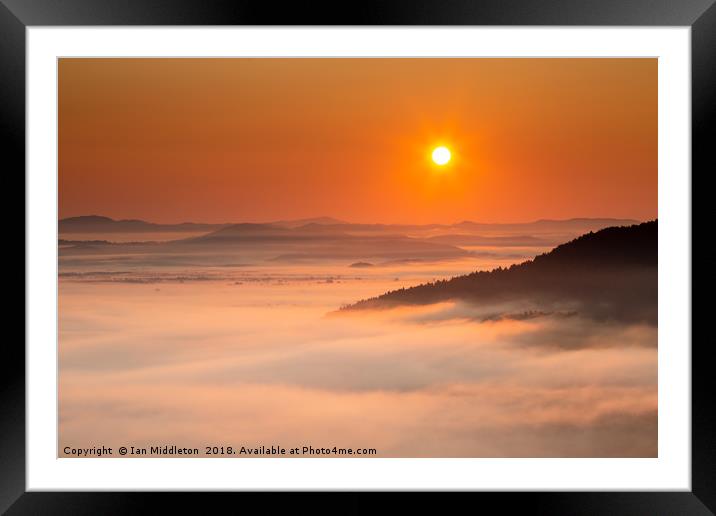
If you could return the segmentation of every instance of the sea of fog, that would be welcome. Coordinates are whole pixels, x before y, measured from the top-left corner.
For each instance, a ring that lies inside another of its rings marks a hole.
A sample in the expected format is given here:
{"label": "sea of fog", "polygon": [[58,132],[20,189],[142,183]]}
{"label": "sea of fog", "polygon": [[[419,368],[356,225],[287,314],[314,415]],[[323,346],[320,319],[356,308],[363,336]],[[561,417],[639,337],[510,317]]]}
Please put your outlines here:
{"label": "sea of fog", "polygon": [[424,281],[521,261],[513,254],[479,256],[437,263],[405,263],[353,269],[345,263],[202,268],[83,269],[80,265],[59,267],[59,454],[65,447],[118,446],[248,446],[375,448],[380,457],[653,457],[657,455],[657,338],[656,327],[599,323],[577,316],[552,315],[521,320],[496,317],[481,320],[470,306],[454,303],[371,312],[335,313],[341,305]]}

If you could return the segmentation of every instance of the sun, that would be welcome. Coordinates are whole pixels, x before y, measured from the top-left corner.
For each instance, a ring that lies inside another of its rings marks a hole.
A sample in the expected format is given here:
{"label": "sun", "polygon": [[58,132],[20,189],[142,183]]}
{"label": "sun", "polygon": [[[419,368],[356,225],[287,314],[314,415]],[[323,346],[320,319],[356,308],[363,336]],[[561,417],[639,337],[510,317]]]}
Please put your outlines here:
{"label": "sun", "polygon": [[438,146],[433,150],[432,155],[432,159],[434,163],[440,166],[444,166],[450,161],[451,157],[451,152],[447,147],[443,146]]}

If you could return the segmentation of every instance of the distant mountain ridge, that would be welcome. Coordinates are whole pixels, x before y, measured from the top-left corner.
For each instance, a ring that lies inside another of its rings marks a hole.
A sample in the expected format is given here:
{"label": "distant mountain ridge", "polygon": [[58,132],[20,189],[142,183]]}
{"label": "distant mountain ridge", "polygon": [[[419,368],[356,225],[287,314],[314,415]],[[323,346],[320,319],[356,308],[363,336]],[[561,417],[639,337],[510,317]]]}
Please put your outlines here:
{"label": "distant mountain ridge", "polygon": [[561,220],[543,219],[531,222],[519,223],[482,223],[465,221],[454,224],[380,224],[350,223],[330,217],[320,217],[292,220],[283,220],[265,223],[227,223],[217,224],[188,222],[176,224],[160,224],[137,219],[128,219],[116,220],[105,216],[90,215],[59,219],[59,233],[104,233],[183,232],[215,231],[234,226],[245,226],[250,224],[257,227],[270,228],[296,229],[312,227],[339,232],[351,231],[369,234],[374,232],[398,234],[419,232],[463,230],[487,232],[491,238],[496,233],[511,233],[517,231],[523,232],[525,242],[536,237],[533,233],[581,233],[610,226],[632,225],[640,222],[631,219],[589,218],[577,218]]}
{"label": "distant mountain ridge", "polygon": [[[576,238],[579,225],[601,226],[611,219],[576,219],[568,221],[539,221],[532,223],[548,229],[543,232],[518,225],[516,230],[505,231],[504,225],[492,225],[493,230],[482,229],[479,233],[470,233],[469,229],[437,224],[421,225],[359,224],[339,223],[334,219],[322,217],[285,223],[198,224],[157,224],[136,220],[114,220],[108,217],[88,216],[60,220],[59,251],[62,263],[93,263],[164,266],[195,266],[209,263],[215,266],[245,265],[251,263],[316,264],[343,262],[347,268],[354,263],[376,264],[408,264],[480,258],[522,260],[555,245]],[[431,303],[432,295],[412,297],[410,302]],[[509,253],[491,248],[524,247]],[[554,232],[555,224],[561,228]],[[498,289],[490,295],[496,297]]]}
{"label": "distant mountain ridge", "polygon": [[129,263],[176,264],[193,264],[210,262],[214,265],[223,265],[252,262],[300,263],[333,261],[338,260],[348,263],[359,261],[432,260],[454,259],[468,256],[468,251],[457,247],[437,242],[430,242],[423,239],[385,233],[365,234],[348,233],[335,229],[335,225],[324,225],[313,221],[297,227],[285,227],[262,223],[245,223],[226,225],[215,230],[162,242],[144,241],[110,242],[111,238],[91,238],[84,242],[76,238],[60,237],[60,255],[67,261],[83,255],[91,255],[96,262],[103,256],[122,255],[121,259]]}
{"label": "distant mountain ridge", "polygon": [[136,233],[159,232],[190,232],[213,231],[225,227],[229,224],[207,224],[187,222],[176,224],[159,224],[136,219],[128,219],[116,220],[105,216],[89,215],[60,219],[58,225],[59,233]]}
{"label": "distant mountain ridge", "polygon": [[187,240],[197,243],[216,242],[225,242],[247,240],[255,241],[262,240],[275,240],[280,239],[285,241],[311,239],[346,237],[345,233],[332,229],[333,225],[323,225],[313,222],[298,226],[278,226],[273,224],[259,223],[242,223],[229,225],[207,234],[192,238]]}
{"label": "distant mountain ridge", "polygon": [[510,267],[478,272],[408,288],[399,289],[341,308],[345,311],[389,308],[402,305],[423,305],[449,301],[463,301],[484,305],[525,301],[532,308],[542,309],[564,305],[578,305],[583,312],[595,317],[635,320],[656,324],[657,302],[658,222],[652,221],[636,225],[611,227],[583,235],[533,259]]}
{"label": "distant mountain ridge", "polygon": [[583,232],[592,231],[614,226],[626,226],[640,223],[640,221],[632,219],[602,218],[583,218],[557,219],[540,219],[535,221],[522,223],[483,223],[468,221],[464,221],[453,225],[454,227],[475,230],[493,230],[518,231],[523,230],[530,233],[536,230],[540,232],[558,232],[578,229]]}
{"label": "distant mountain ridge", "polygon": [[336,225],[349,224],[341,220],[330,217],[322,216],[323,217],[308,218],[293,220],[281,220],[268,223],[273,226],[292,228],[298,227],[310,224],[325,225]]}

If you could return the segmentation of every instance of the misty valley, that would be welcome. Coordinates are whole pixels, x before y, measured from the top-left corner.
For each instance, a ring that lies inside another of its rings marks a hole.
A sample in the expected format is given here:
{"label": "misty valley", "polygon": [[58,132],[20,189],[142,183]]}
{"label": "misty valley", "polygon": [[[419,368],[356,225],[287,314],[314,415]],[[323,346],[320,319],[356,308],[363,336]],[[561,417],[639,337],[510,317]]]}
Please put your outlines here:
{"label": "misty valley", "polygon": [[656,457],[657,444],[657,222],[591,218],[500,224],[465,221],[452,224],[356,224],[330,218],[230,224],[163,224],[86,215],[59,221],[59,280],[60,446],[121,446],[127,443],[149,449],[158,442],[203,450],[207,444],[257,447],[268,442],[289,449],[317,442],[326,447],[375,449],[377,457]]}

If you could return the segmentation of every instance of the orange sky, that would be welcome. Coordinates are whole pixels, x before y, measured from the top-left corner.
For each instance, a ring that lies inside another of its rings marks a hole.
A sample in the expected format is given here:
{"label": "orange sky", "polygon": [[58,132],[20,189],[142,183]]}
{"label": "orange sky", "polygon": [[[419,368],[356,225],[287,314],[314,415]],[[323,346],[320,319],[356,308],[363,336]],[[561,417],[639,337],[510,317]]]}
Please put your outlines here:
{"label": "orange sky", "polygon": [[[463,221],[512,222],[543,218],[602,217],[655,218],[657,214],[657,59],[441,59],[61,59],[59,66],[59,217],[94,214],[163,222],[235,222],[330,216],[354,222],[418,223]],[[450,147],[454,158],[444,169],[433,165],[428,156],[438,143]]]}

